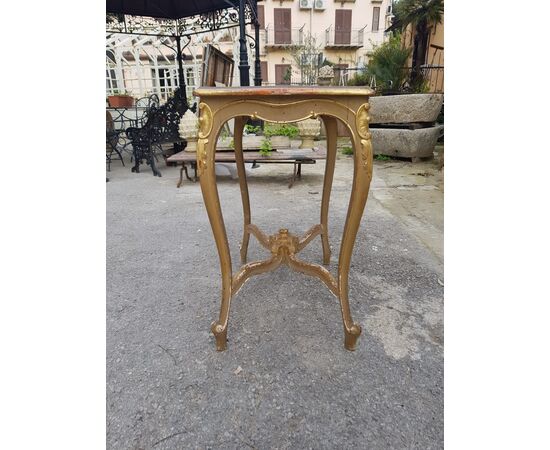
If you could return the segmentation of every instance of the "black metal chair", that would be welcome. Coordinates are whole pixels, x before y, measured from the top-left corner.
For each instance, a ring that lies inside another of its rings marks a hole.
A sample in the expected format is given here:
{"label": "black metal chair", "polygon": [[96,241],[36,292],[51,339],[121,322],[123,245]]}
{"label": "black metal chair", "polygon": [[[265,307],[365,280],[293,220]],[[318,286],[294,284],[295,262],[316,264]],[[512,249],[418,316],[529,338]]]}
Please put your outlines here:
{"label": "black metal chair", "polygon": [[[154,175],[160,177],[161,173],[156,166],[155,161],[157,152],[162,152],[162,144],[173,144],[175,152],[182,150],[186,144],[185,140],[179,136],[179,123],[182,116],[189,108],[183,91],[178,87],[174,93],[173,97],[169,98],[167,102],[161,106],[151,105],[145,121],[141,127],[130,127],[126,129],[126,133],[132,145],[133,153],[134,165],[131,170],[139,174],[139,167],[143,160],[150,166]],[[195,104],[191,110],[197,109]]]}
{"label": "black metal chair", "polygon": [[[123,158],[121,153],[120,142],[120,135],[123,130],[116,130],[114,127],[114,123],[111,115],[109,111],[106,111],[106,162],[108,166],[108,171],[110,171],[111,164],[112,160],[120,160],[123,166],[125,166]],[[112,156],[114,154],[118,155],[118,158]]]}

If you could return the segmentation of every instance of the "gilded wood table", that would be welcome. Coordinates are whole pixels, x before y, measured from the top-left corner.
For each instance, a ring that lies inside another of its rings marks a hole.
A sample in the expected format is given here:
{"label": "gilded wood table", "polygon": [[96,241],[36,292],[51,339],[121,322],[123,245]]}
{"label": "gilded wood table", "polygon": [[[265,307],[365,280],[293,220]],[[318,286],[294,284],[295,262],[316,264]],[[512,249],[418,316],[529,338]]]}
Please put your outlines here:
{"label": "gilded wood table", "polygon": [[[220,318],[212,324],[211,329],[216,339],[217,351],[226,350],[228,321],[231,299],[251,276],[275,269],[284,263],[299,272],[319,278],[339,300],[344,326],[344,347],[349,350],[354,350],[362,328],[352,320],[348,297],[348,278],[353,247],[366,202],[372,176],[373,158],[368,113],[369,109],[368,98],[373,92],[364,87],[255,87],[218,88],[203,87],[195,90],[195,94],[200,98],[199,137],[197,145],[197,164],[203,198],[213,232],[220,260],[222,283]],[[323,120],[327,134],[327,155],[320,215],[320,223],[315,225],[301,237],[296,236],[283,227],[275,235],[268,236],[252,223],[247,182],[244,165],[242,146],[243,129],[248,118],[265,120],[270,122],[287,123],[319,117]],[[298,259],[297,254],[318,235],[321,239],[324,265],[329,265],[331,256],[328,228],[328,209],[337,149],[337,120],[342,121],[348,128],[354,150],[354,167],[351,194],[340,248],[337,278],[333,277],[325,267]],[[228,241],[218,194],[215,172],[215,146],[223,123],[235,118],[234,135],[235,155],[244,214],[244,228],[240,251],[242,266],[237,272],[233,273]],[[260,261],[246,263],[249,239],[251,234],[269,251],[270,258]]]}

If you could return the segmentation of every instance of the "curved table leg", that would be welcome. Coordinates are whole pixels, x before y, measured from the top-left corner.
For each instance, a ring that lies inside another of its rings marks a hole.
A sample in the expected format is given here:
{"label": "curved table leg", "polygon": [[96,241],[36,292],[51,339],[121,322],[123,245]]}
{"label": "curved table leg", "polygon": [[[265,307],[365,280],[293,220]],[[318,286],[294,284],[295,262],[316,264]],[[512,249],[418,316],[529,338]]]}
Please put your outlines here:
{"label": "curved table leg", "polygon": [[372,173],[373,160],[370,133],[367,138],[361,138],[357,131],[355,124],[349,124],[352,130],[352,143],[354,150],[354,170],[351,195],[344,229],[339,258],[338,275],[339,297],[345,333],[345,349],[354,351],[358,337],[361,333],[361,328],[359,324],[353,322],[350,311],[348,295],[348,280],[351,258],[356,236],[367,199]]}
{"label": "curved table leg", "polygon": [[324,122],[327,135],[327,155],[323,186],[323,190],[321,208],[321,216],[320,221],[322,229],[321,235],[323,252],[323,264],[326,265],[330,264],[331,251],[329,243],[328,230],[328,214],[330,198],[334,172],[337,147],[337,124],[335,118],[328,116],[321,116]]}
{"label": "curved table leg", "polygon": [[215,170],[215,146],[218,133],[221,126],[210,114],[208,126],[204,126],[199,133],[199,138],[197,146],[197,160],[199,171],[201,190],[216,244],[220,261],[222,280],[222,294],[219,320],[212,323],[211,329],[216,339],[216,346],[218,351],[226,350],[227,343],[227,330],[231,297],[232,270],[230,252],[217,189]]}
{"label": "curved table leg", "polygon": [[234,127],[234,138],[235,156],[238,175],[243,209],[244,220],[243,237],[240,250],[241,260],[242,264],[245,264],[247,259],[247,253],[250,234],[247,227],[251,222],[250,204],[249,199],[248,186],[247,184],[242,145],[243,137],[243,131],[247,118],[245,117],[236,117]]}

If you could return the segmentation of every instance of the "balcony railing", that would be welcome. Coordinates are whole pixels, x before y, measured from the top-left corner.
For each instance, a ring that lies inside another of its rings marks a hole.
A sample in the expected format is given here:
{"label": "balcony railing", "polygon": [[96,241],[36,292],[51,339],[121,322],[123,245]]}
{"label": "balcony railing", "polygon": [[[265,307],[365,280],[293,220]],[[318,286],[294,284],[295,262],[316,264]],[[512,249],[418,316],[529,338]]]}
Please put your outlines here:
{"label": "balcony railing", "polygon": [[360,48],[364,46],[364,31],[366,26],[360,29],[353,29],[346,32],[342,31],[336,32],[332,25],[325,30],[325,47],[328,48]]}
{"label": "balcony railing", "polygon": [[289,33],[288,30],[286,33],[279,30],[276,31],[274,27],[270,24],[266,27],[265,34],[265,46],[273,48],[280,47],[284,47],[292,45],[303,45],[304,41],[304,36],[303,27],[299,28],[292,28]]}

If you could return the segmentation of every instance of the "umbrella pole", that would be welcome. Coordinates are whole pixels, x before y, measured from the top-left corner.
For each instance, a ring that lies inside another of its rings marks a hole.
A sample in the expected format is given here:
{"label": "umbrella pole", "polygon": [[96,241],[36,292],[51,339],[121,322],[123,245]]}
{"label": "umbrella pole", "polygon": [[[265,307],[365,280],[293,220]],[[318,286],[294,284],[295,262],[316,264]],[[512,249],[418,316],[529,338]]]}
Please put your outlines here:
{"label": "umbrella pole", "polygon": [[244,12],[245,10],[245,4],[246,0],[239,0],[239,22],[240,34],[239,41],[240,45],[239,60],[240,82],[240,86],[250,86],[249,69],[250,67],[248,63],[248,54],[246,44],[245,16]]}
{"label": "umbrella pole", "polygon": [[255,40],[255,65],[254,86],[261,86],[262,82],[261,72],[260,55],[260,48],[259,27],[259,23],[257,15],[257,4],[255,1],[256,9],[255,18],[254,22]]}
{"label": "umbrella pole", "polygon": [[185,100],[185,104],[189,107],[187,103],[187,99],[186,86],[183,68],[183,62],[181,46],[181,36],[175,36],[176,40],[177,52],[176,57],[178,64],[178,72],[179,86],[182,92],[183,97]]}

